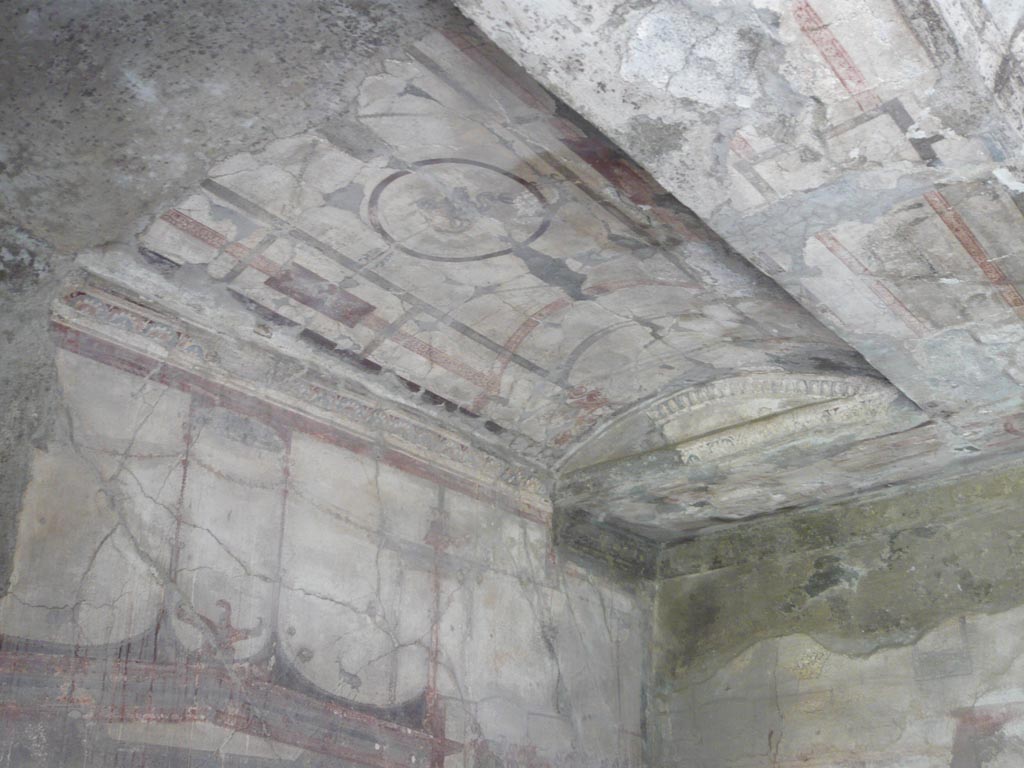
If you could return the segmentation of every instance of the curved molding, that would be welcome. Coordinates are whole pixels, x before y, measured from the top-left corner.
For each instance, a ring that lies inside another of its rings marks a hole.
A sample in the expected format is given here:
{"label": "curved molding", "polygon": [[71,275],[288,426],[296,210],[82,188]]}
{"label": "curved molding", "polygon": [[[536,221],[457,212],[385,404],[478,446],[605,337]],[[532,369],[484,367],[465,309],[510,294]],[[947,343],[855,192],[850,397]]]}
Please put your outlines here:
{"label": "curved molding", "polygon": [[923,423],[928,418],[896,389],[874,378],[795,374],[758,374],[721,380],[654,398],[606,424],[575,450],[558,475],[554,497],[556,510],[585,510],[597,520],[611,519],[648,531],[681,531],[708,519],[735,519],[854,492],[864,484],[865,457],[892,450],[891,437]]}
{"label": "curved molding", "polygon": [[[788,429],[799,430],[835,423],[853,424],[891,418],[887,411],[896,406],[903,412],[917,409],[888,383],[867,377],[808,374],[766,373],[726,378],[655,397],[633,407],[600,426],[562,458],[558,470],[569,473],[591,466],[668,447],[699,443],[704,436],[717,446],[727,437],[736,445],[754,446],[758,441],[752,434],[785,434]],[[835,404],[814,410],[802,410],[814,404]],[[771,428],[765,421],[773,416]]]}
{"label": "curved molding", "polygon": [[861,425],[875,421],[891,400],[880,393],[872,393],[861,397],[829,400],[801,406],[695,438],[672,446],[682,459],[684,465],[725,458],[769,445],[774,445],[788,438],[798,438],[816,430]]}
{"label": "curved molding", "polygon": [[809,400],[832,400],[842,398],[850,398],[865,394],[894,396],[898,394],[891,386],[878,380],[865,377],[841,377],[818,375],[760,374],[720,380],[662,397],[646,405],[645,410],[660,419],[667,420],[680,413],[692,410],[709,402],[740,397],[787,396],[805,397]]}

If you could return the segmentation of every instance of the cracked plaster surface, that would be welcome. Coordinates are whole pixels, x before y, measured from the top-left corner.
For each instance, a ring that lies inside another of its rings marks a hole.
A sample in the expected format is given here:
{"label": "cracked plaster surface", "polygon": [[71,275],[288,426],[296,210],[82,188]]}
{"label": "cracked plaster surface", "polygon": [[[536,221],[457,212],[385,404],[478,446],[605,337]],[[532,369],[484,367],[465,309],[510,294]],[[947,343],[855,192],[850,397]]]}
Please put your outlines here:
{"label": "cracked plaster surface", "polygon": [[[572,567],[554,567],[546,527],[355,453],[70,353],[59,353],[65,422],[59,438],[37,456],[25,499],[10,590],[0,603],[5,649],[63,646],[98,662],[163,625],[178,658],[194,664],[200,694],[218,669],[239,682],[269,674],[277,666],[287,667],[322,697],[383,710],[418,697],[432,685],[447,708],[446,736],[464,746],[443,765],[473,765],[480,752],[527,750],[546,765],[578,765],[589,754],[609,765],[638,765],[646,608],[641,594],[612,585]],[[209,753],[230,761],[273,755],[314,760],[317,748],[302,749],[284,733],[243,745],[227,731],[210,747],[218,731],[191,724],[195,760]],[[100,759],[109,742],[160,747],[173,742],[171,720],[155,715],[149,727],[129,716],[86,740],[86,753]],[[70,759],[80,747],[73,741],[61,749],[51,743],[31,759]]]}
{"label": "cracked plaster surface", "polygon": [[940,425],[952,450],[999,454],[1007,445],[1002,424],[1021,410],[1022,274],[1017,244],[1023,224],[1015,184],[1020,157],[1019,90],[1019,11],[1014,4],[943,2],[817,2],[557,3],[527,6],[493,0],[467,0],[459,5],[491,38],[546,85],[604,131],[741,253],[848,343]]}
{"label": "cracked plaster surface", "polygon": [[[759,373],[793,377],[813,400],[814,376],[832,374],[852,399],[859,396],[841,380],[874,373],[862,360],[736,255],[685,210],[666,204],[663,193],[585,125],[559,116],[560,106],[466,27],[425,36],[401,56],[382,59],[360,83],[354,108],[319,130],[272,142],[263,151],[240,154],[212,168],[200,189],[162,213],[141,236],[141,246],[167,269],[158,282],[140,266],[86,254],[81,264],[116,285],[131,285],[126,273],[156,285],[166,309],[205,324],[230,325],[229,308],[208,299],[225,290],[260,317],[252,331],[267,338],[302,341],[314,333],[321,348],[399,376],[409,388],[428,390],[451,410],[486,420],[514,459],[550,466],[587,458],[596,474],[623,449],[595,437],[607,426],[639,412],[648,436],[632,448],[642,465],[644,450],[667,448],[689,461],[701,453],[685,447],[687,434],[667,438],[650,405],[673,392]],[[642,488],[624,502],[595,487],[565,503],[674,537],[709,518],[747,515],[742,462],[726,453],[702,458],[701,496],[687,497],[671,461],[639,472]],[[852,402],[849,412],[864,424],[847,430],[825,417],[834,439],[849,445],[906,429],[920,421],[913,406],[890,389],[882,407]],[[770,497],[777,506],[796,505],[831,482],[837,494],[851,490],[849,471],[811,480],[790,473]],[[792,442],[747,473],[760,479],[802,463],[802,448]],[[783,399],[766,398],[757,417],[783,408]],[[202,290],[193,301],[178,295],[183,286]]]}
{"label": "cracked plaster surface", "polygon": [[[903,618],[891,612],[879,629],[891,650],[781,629],[700,680],[680,675],[677,690],[644,711],[649,622],[643,591],[609,582],[559,559],[543,516],[511,512],[479,491],[506,477],[491,445],[479,456],[456,441],[425,441],[461,458],[467,473],[480,472],[476,485],[446,485],[394,465],[395,439],[413,439],[409,422],[378,406],[372,424],[387,424],[371,451],[347,448],[269,417],[283,383],[301,385],[316,366],[266,355],[246,361],[249,334],[286,349],[291,321],[331,338],[331,352],[375,353],[454,415],[461,398],[475,393],[437,361],[407,356],[424,345],[485,365],[493,359],[462,341],[453,344],[446,322],[453,317],[485,336],[595,286],[596,277],[677,274],[683,253],[686,278],[737,300],[736,307],[709,300],[698,312],[680,312],[674,303],[686,285],[631,292],[593,291],[566,321],[544,318],[532,333],[537,355],[552,348],[556,383],[601,383],[627,403],[682,382],[633,378],[683,359],[690,371],[719,374],[762,367],[766,357],[754,346],[795,325],[794,339],[843,349],[716,241],[649,242],[577,192],[585,185],[624,211],[623,189],[586,168],[551,205],[567,228],[559,266],[538,247],[504,261],[499,303],[481,301],[472,263],[411,269],[408,285],[373,295],[392,314],[365,344],[337,344],[366,307],[335,289],[356,295],[366,270],[411,254],[381,256],[381,236],[362,211],[368,188],[422,157],[392,151],[427,140],[430,151],[473,150],[482,163],[497,155],[530,181],[565,185],[562,173],[523,172],[519,145],[554,140],[533,122],[552,104],[539,88],[495,86],[491,75],[442,86],[422,57],[448,70],[471,46],[388,55],[330,96],[238,129],[232,114],[198,154],[220,161],[238,149],[192,198],[179,198],[187,182],[196,183],[213,161],[182,168],[169,161],[174,189],[139,181],[165,157],[140,151],[126,166],[134,181],[94,195],[106,214],[19,222],[68,249],[94,245],[99,231],[125,242],[157,195],[217,229],[201,238],[179,237],[173,255],[200,254],[178,267],[115,246],[88,254],[81,265],[210,329],[231,327],[220,347],[181,336],[171,356],[134,376],[69,351],[58,352],[59,393],[47,407],[56,414],[33,449],[9,591],[0,605],[5,680],[28,708],[35,690],[57,709],[56,725],[33,717],[0,720],[1,766],[337,765],[337,743],[275,730],[273,696],[288,697],[288,711],[361,706],[376,719],[362,750],[412,756],[430,765],[951,765],[957,768],[1020,762],[1019,611],[975,616],[973,607],[995,612],[1015,602],[1013,576],[989,552],[1005,544],[1015,521],[1012,509],[986,535],[953,523],[935,538],[982,564],[943,562],[938,595],[949,605],[904,601],[922,613]],[[636,118],[615,101],[626,92],[612,81],[608,103],[627,124],[611,133],[736,245],[743,239],[729,228],[729,216],[754,238],[774,245],[769,259],[757,249],[740,248],[927,408],[954,360],[962,391],[952,399],[1014,400],[1019,331],[987,279],[965,271],[954,211],[968,222],[989,263],[1014,276],[1013,231],[1001,227],[1015,211],[1013,163],[959,125],[975,100],[937,87],[924,106],[906,93],[907,84],[949,83],[934,78],[936,41],[905,16],[919,45],[895,64],[892,50],[868,59],[858,46],[907,35],[888,5],[868,21],[821,2],[827,26],[842,34],[866,77],[898,94],[905,113],[889,108],[884,117],[829,78],[814,50],[795,46],[799,36],[782,3],[594,6],[573,22],[537,15],[578,9],[572,3],[514,9],[537,26],[536,39],[566,43],[595,24],[611,30],[637,21],[645,39],[619,51],[628,99],[638,99],[645,71],[656,75],[658,96],[685,100],[691,121],[654,100]],[[929,538],[909,529],[892,540],[885,566],[834,554],[773,565],[800,575],[812,623],[831,609],[830,631],[844,631],[839,597],[860,589],[870,605],[927,583],[908,568],[935,558],[914,544]],[[473,189],[402,208],[383,227],[407,226],[402,245],[428,250],[468,227],[481,243],[503,231],[491,217],[467,218],[474,210],[498,211],[519,238],[537,220],[532,196]],[[1003,102],[1012,104],[1014,61],[1001,55],[1021,43],[1013,7],[985,3],[988,15],[955,1],[935,3],[947,19],[962,11],[972,24],[953,28],[980,75]],[[269,293],[261,276],[239,280],[239,297],[212,288],[244,255],[333,270],[319,299],[342,319],[339,326]],[[133,115],[126,130],[144,140],[134,118],[179,124],[194,95],[170,98],[162,70],[124,73],[127,102],[156,110]],[[15,295],[48,280],[50,246],[16,229],[2,248],[4,288]],[[958,422],[855,447],[850,469],[894,480],[885,453],[927,455]],[[192,392],[163,382],[167,367],[265,377],[273,403],[230,403],[209,379]],[[529,439],[511,443],[517,451],[549,439],[544,385],[512,382],[503,396],[539,411],[508,410]],[[431,695],[443,701],[445,736],[460,743],[440,761],[427,740],[405,751],[391,727],[436,727]],[[183,332],[152,315],[112,312],[110,325],[138,333],[155,355]],[[773,578],[725,573],[718,605],[752,607]],[[281,223],[296,218],[357,265],[338,271],[309,241],[280,238]],[[211,200],[234,183],[274,215],[268,228],[228,199]],[[18,163],[5,191],[19,198],[51,189]],[[616,57],[568,57],[563,68],[571,76],[600,75]],[[587,416],[608,405],[585,387],[559,406],[572,406]],[[198,715],[190,704],[227,690],[238,702]],[[932,378],[910,383],[896,375],[906,351]],[[18,23],[42,41],[47,11],[27,11]],[[57,163],[87,155],[40,133]],[[411,723],[401,708],[425,692],[429,717]],[[1011,414],[995,438],[1010,450],[1019,429]],[[321,121],[352,98],[357,121]],[[686,79],[674,52],[686,48],[700,76]],[[87,54],[76,60],[89,77],[110,80]],[[837,260],[861,280],[829,284]],[[694,165],[702,137],[715,147],[707,165]],[[921,169],[929,143],[946,168]],[[109,204],[143,190],[144,206]],[[860,732],[836,734],[834,722],[860,722]],[[891,335],[921,337],[887,353]],[[321,721],[314,734],[339,733],[338,720]],[[115,332],[103,337],[122,352],[133,346]],[[527,307],[515,298],[551,281]],[[451,231],[426,237],[420,225],[441,223]],[[506,45],[515,26],[487,29]],[[425,317],[419,292],[442,305]],[[69,23],[64,38],[74,41],[88,26]],[[445,186],[445,175],[422,173],[426,185]],[[44,658],[61,669],[42,675],[34,665]],[[565,339],[594,339],[577,355]],[[982,412],[974,435],[993,437]],[[24,333],[12,348],[29,361]],[[192,31],[220,37],[216,22]],[[820,104],[790,123],[809,98]],[[732,89],[714,89],[716,78],[733,78]],[[893,309],[897,295],[919,314]],[[30,396],[15,403],[27,413],[37,406]],[[725,349],[703,344],[728,333]]]}
{"label": "cracked plaster surface", "polygon": [[688,754],[687,766],[801,765],[952,766],[1012,765],[1020,760],[1021,649],[1015,628],[1020,621],[1021,470],[1019,466],[916,491],[894,499],[866,498],[808,513],[766,519],[744,530],[716,532],[665,552],[655,608],[655,685],[651,721],[655,765],[671,765],[673,754]]}

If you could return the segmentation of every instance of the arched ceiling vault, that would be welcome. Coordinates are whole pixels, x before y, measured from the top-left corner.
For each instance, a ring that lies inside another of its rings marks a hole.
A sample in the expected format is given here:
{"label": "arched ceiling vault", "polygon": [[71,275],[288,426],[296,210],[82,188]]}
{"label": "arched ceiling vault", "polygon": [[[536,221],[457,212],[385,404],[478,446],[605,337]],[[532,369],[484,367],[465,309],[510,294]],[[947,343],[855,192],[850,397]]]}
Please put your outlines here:
{"label": "arched ceiling vault", "polygon": [[[881,125],[900,124],[887,92],[868,105],[811,81],[783,94],[780,79],[757,78],[734,93],[676,92],[672,72],[664,85],[639,84],[646,116],[624,124],[633,78],[657,70],[664,34],[683,34],[669,18],[645,50],[626,54],[609,97],[598,80],[572,73],[564,56],[599,56],[622,41],[598,23],[584,26],[583,48],[555,46],[558,25],[516,15],[503,3],[465,3],[484,29],[647,164],[665,188],[467,25],[454,24],[383,60],[360,82],[355,102],[323,125],[217,163],[202,183],[156,214],[139,239],[141,257],[126,269],[123,256],[96,251],[81,258],[93,284],[218,335],[241,338],[302,365],[338,365],[346,377],[444,419],[445,424],[551,482],[556,505],[658,540],[671,540],[713,521],[737,519],[851,493],[932,471],[970,442],[967,432],[950,430],[949,413],[962,414],[985,372],[961,366],[961,386],[942,382],[947,367],[909,376],[906,367],[960,353],[996,365],[977,327],[946,321],[947,307],[916,300],[921,282],[873,263],[870,247],[897,238],[952,238],[947,250],[968,246],[959,208],[1003,211],[1008,192],[968,185],[945,192],[911,140],[905,176],[886,183],[882,167],[847,179],[822,156],[816,176],[796,176],[802,143],[793,158],[769,133],[783,114],[812,115],[811,101],[832,98],[830,119],[851,137],[862,129],[889,140]],[[732,118],[729,148],[686,120],[731,107],[743,97],[757,104],[776,97],[775,120],[748,127]],[[665,107],[658,98],[678,101],[675,150],[651,143]],[[1008,277],[975,314],[1002,318],[1005,339],[1012,338],[1004,305],[1012,299]],[[1015,383],[1007,359],[988,404],[1005,403]],[[790,44],[809,56],[795,41],[771,39],[772,56],[786,63]],[[643,37],[647,16],[638,11],[621,33]],[[733,70],[707,74],[707,87],[724,87]],[[958,275],[979,266],[946,259],[944,269]],[[804,221],[794,218],[799,205],[814,207]],[[728,234],[738,252],[703,222]]]}
{"label": "arched ceiling vault", "polygon": [[[861,482],[889,483],[878,473],[920,472],[923,454],[947,472],[968,463],[1014,460],[1021,454],[1024,405],[1024,263],[1019,245],[1024,235],[1024,123],[1021,118],[1024,9],[1017,3],[892,0],[783,0],[518,3],[501,0],[458,0],[458,5],[495,42],[547,87],[588,118],[683,203],[920,408],[928,424],[878,446],[876,459],[856,469]],[[755,485],[768,491],[762,474]]]}

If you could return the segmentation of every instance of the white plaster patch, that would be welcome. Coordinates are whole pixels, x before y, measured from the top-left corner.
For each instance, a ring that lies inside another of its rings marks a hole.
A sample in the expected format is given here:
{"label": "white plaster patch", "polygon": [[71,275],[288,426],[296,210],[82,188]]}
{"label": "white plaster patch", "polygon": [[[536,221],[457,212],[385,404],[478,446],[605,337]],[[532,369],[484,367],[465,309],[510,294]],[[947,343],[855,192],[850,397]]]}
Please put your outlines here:
{"label": "white plaster patch", "polygon": [[1007,168],[999,168],[993,171],[993,176],[1011,192],[1016,193],[1024,192],[1024,183],[1017,180]]}
{"label": "white plaster patch", "polygon": [[688,99],[713,107],[720,107],[731,103],[751,105],[755,90],[747,85],[750,68],[745,59],[749,46],[734,28],[721,25],[711,18],[676,4],[662,4],[643,16],[637,25],[620,70],[621,77],[630,82],[648,82],[669,92],[674,97]]}
{"label": "white plaster patch", "polygon": [[997,706],[1009,704],[1016,704],[1024,701],[1024,688],[1020,687],[1014,687],[990,692],[986,693],[977,699],[974,706]]}
{"label": "white plaster patch", "polygon": [[996,24],[1008,37],[1024,17],[1024,0],[981,0]]}

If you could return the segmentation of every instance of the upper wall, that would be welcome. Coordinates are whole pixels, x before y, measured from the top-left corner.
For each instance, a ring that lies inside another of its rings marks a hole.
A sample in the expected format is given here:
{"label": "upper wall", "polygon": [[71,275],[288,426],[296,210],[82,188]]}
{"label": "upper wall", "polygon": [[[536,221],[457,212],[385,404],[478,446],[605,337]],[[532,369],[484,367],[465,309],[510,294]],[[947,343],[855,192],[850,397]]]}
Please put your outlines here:
{"label": "upper wall", "polygon": [[36,452],[22,506],[10,585],[0,603],[0,705],[6,713],[0,735],[3,766],[274,766],[399,765],[460,766],[641,766],[642,702],[649,613],[643,589],[615,584],[565,563],[553,548],[547,510],[528,490],[512,491],[490,472],[496,461],[463,444],[455,461],[453,439],[419,424],[408,410],[337,389],[322,392],[315,405],[294,400],[294,392],[310,385],[286,374],[292,395],[263,370],[287,369],[285,359],[225,348],[196,328],[180,325],[93,287],[74,290],[56,318],[61,419],[57,435]]}

